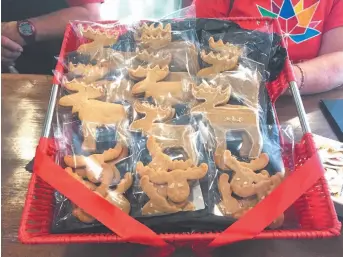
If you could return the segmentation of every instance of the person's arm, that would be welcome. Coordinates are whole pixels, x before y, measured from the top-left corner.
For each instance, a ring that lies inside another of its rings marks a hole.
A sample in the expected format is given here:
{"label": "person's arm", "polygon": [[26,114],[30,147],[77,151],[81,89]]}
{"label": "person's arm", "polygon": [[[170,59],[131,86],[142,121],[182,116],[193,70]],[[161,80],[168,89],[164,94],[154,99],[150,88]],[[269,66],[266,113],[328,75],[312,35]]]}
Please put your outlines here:
{"label": "person's arm", "polygon": [[[70,20],[86,20],[95,21],[100,19],[100,3],[91,3],[78,6],[74,6],[44,15],[38,17],[34,17],[29,19],[34,25],[36,29],[36,41],[42,41],[59,37],[62,37],[66,26]],[[2,29],[2,35],[3,35],[14,41],[22,46],[26,44],[19,34],[16,27],[16,21],[5,23]]]}
{"label": "person's arm", "polygon": [[[328,91],[337,87],[343,85],[343,36],[342,38],[343,31],[343,27],[339,27],[327,32],[323,35],[322,43],[320,51],[319,56],[315,58],[298,64],[302,68],[304,75],[304,85],[301,89],[301,94],[308,94],[319,93],[323,92]],[[300,87],[301,81],[301,73],[298,67],[294,67],[297,82]]]}
{"label": "person's arm", "polygon": [[35,25],[37,33],[36,38],[37,41],[41,41],[53,38],[57,36],[63,35],[66,25],[72,20],[83,20],[96,21],[100,20],[100,3],[93,3],[80,6],[76,6],[60,10],[49,14],[34,18],[29,20]]}
{"label": "person's arm", "polygon": [[[302,69],[304,73],[304,85],[300,92],[303,94],[310,94],[328,91],[337,87],[343,85],[343,35],[343,0],[334,0],[330,11],[325,19],[324,30],[322,38],[321,46],[318,57],[298,64]],[[301,81],[301,73],[297,67],[294,67],[296,78],[299,86]]]}

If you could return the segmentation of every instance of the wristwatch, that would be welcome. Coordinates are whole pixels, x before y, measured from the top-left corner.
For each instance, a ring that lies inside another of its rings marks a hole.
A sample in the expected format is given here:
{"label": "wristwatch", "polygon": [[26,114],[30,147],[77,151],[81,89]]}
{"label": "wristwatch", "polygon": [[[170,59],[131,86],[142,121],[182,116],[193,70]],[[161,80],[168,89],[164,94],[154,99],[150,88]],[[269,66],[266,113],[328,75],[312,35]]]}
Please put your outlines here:
{"label": "wristwatch", "polygon": [[27,44],[34,42],[35,42],[36,29],[32,22],[28,20],[17,21],[17,28],[18,32]]}

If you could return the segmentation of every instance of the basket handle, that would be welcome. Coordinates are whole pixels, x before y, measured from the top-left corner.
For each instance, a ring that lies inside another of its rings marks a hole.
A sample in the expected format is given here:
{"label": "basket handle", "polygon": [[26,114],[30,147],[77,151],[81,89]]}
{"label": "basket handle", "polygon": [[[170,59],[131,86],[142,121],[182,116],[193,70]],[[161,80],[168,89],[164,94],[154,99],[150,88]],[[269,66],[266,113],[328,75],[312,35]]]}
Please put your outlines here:
{"label": "basket handle", "polygon": [[311,130],[306,116],[306,112],[304,108],[299,90],[296,82],[295,81],[291,81],[289,84],[290,91],[293,97],[298,115],[303,134],[310,133],[311,133]]}
{"label": "basket handle", "polygon": [[97,219],[120,237],[124,239],[128,242],[141,244],[158,247],[166,247],[168,245],[160,236],[144,225],[128,215],[99,195],[91,191],[79,181],[68,174],[65,170],[55,163],[51,155],[51,145],[54,144],[54,140],[48,138],[42,137],[37,148],[34,165],[34,172],[46,182],[58,191],[64,195],[81,208]]}

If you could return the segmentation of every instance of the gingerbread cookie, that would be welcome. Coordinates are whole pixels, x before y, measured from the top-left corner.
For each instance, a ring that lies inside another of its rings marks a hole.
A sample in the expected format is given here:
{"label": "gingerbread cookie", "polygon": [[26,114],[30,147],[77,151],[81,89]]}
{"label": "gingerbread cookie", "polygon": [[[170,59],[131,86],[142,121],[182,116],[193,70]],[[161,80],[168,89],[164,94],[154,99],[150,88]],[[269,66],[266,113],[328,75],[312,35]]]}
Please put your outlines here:
{"label": "gingerbread cookie", "polygon": [[[163,67],[157,66],[159,65],[151,66],[153,65],[149,65],[145,67],[139,66],[135,69],[128,69],[129,76],[133,79],[136,80],[142,80],[139,85],[141,84],[154,83],[164,79],[168,74],[169,73],[169,69],[167,65]],[[134,91],[131,93],[136,94],[140,94],[144,92],[134,92]]]}
{"label": "gingerbread cookie", "polygon": [[102,92],[104,95],[106,87],[110,82],[111,81],[103,80],[102,80],[90,83],[85,83],[85,82],[81,80],[81,81],[77,79],[73,79],[73,80],[64,82],[63,85],[67,90],[73,91],[82,92],[88,89],[88,90],[92,90],[95,92]]}
{"label": "gingerbread cookie", "polygon": [[146,62],[148,57],[151,61],[152,57],[155,61],[147,62],[154,65],[159,65],[162,67],[170,63],[175,68],[181,71],[186,71],[186,70],[190,73],[195,75],[199,70],[198,54],[196,46],[192,43],[187,41],[172,41],[171,30],[171,25],[167,24],[164,28],[162,24],[158,24],[156,27],[153,22],[150,26],[145,23],[138,29],[139,36],[136,35],[136,41],[140,42],[146,52],[145,53],[149,53],[149,57],[146,55],[145,60]]}
{"label": "gingerbread cookie", "polygon": [[83,37],[87,39],[92,40],[91,42],[82,44],[78,47],[77,51],[81,53],[92,53],[100,48],[101,48],[115,44],[117,42],[119,35],[118,31],[110,31],[109,29],[103,28],[95,28],[89,25],[82,26],[84,25],[78,23],[78,27],[79,31]]}
{"label": "gingerbread cookie", "polygon": [[195,132],[191,125],[178,125],[157,123],[153,123],[150,130],[149,135],[151,135],[147,142],[147,146],[150,153],[152,153],[158,149],[158,151],[163,152],[168,149],[183,149],[187,155],[185,158],[191,160],[194,164],[198,162],[198,157],[196,147],[194,144],[195,138]]}
{"label": "gingerbread cookie", "polygon": [[131,208],[130,203],[123,194],[132,186],[133,180],[132,174],[128,171],[124,176],[124,177],[117,186],[115,190],[108,190],[105,199],[115,205],[124,212],[128,214],[129,213]]}
{"label": "gingerbread cookie", "polygon": [[[94,154],[86,157],[81,155],[65,155],[64,160],[65,164],[70,167],[75,168],[78,175],[82,177],[87,177],[90,182],[97,183],[103,181],[104,176],[103,171],[109,172],[108,168],[105,170],[102,166],[105,162],[112,161],[118,158],[122,151],[122,144],[117,143],[115,147],[111,149],[105,151],[101,154]],[[120,177],[119,171],[118,171],[113,164],[111,170],[115,180],[118,180]]]}
{"label": "gingerbread cookie", "polygon": [[183,202],[187,200],[190,194],[190,189],[189,185],[188,180],[198,180],[202,178],[207,174],[208,166],[203,163],[199,167],[195,167],[189,168],[185,170],[178,169],[170,171],[162,170],[158,170],[150,169],[148,177],[150,181],[158,185],[167,184],[167,198],[176,203]]}
{"label": "gingerbread cookie", "polygon": [[251,145],[248,155],[243,157],[257,158],[260,154],[262,147],[262,140],[259,128],[259,117],[256,111],[245,106],[226,104],[230,97],[231,89],[229,86],[224,89],[218,86],[214,87],[204,83],[198,86],[194,86],[192,92],[194,97],[198,100],[205,100],[191,109],[191,113],[198,113],[196,112],[204,113],[213,128],[217,143],[215,154],[216,156],[216,165],[222,169],[224,168],[221,158],[226,148],[226,133],[229,131],[238,131],[244,133],[248,137],[249,141],[243,141],[244,145],[241,147],[247,147],[246,144]]}
{"label": "gingerbread cookie", "polygon": [[148,176],[143,176],[140,180],[140,185],[143,191],[146,193],[150,200],[143,206],[142,210],[142,214],[144,215],[162,213],[174,213],[182,210],[179,208],[169,203],[166,198],[160,195],[157,191],[153,184],[150,181]]}
{"label": "gingerbread cookie", "polygon": [[145,98],[152,97],[158,104],[166,104],[171,105],[182,102],[186,101],[191,98],[190,89],[190,85],[191,85],[189,81],[160,81],[167,77],[169,70],[168,65],[161,68],[158,66],[148,66],[144,68],[140,65],[136,70],[129,69],[129,75],[134,79],[144,79],[138,82],[133,86],[132,91],[132,95],[140,95],[144,94]]}
{"label": "gingerbread cookie", "polygon": [[[128,172],[124,176],[124,178],[120,180],[120,181],[115,190],[109,189],[109,183],[113,177],[109,171],[106,178],[104,178],[100,186],[96,187],[95,185],[91,190],[96,192],[98,194],[103,197],[112,204],[116,206],[124,212],[128,214],[131,208],[130,203],[123,194],[130,188],[133,182],[132,174]],[[93,223],[96,219],[90,215],[80,208],[74,205],[73,209],[72,214],[82,222],[87,223]],[[103,164],[104,169],[111,169],[107,164]],[[83,183],[87,182],[79,178]]]}
{"label": "gingerbread cookie", "polygon": [[247,212],[250,208],[244,208],[237,199],[232,196],[232,190],[229,181],[230,178],[228,174],[224,173],[220,175],[218,182],[218,187],[221,197],[222,201],[218,203],[218,207],[224,216],[231,216],[235,218],[239,218],[240,217]]}
{"label": "gingerbread cookie", "polygon": [[111,102],[126,101],[132,104],[135,100],[131,93],[131,89],[133,85],[133,83],[129,80],[128,80],[121,78],[117,79],[119,80],[112,81],[108,81],[104,86],[105,93],[106,97],[106,102]]}
{"label": "gingerbread cookie", "polygon": [[64,169],[66,170],[65,171],[70,175],[76,179],[81,182],[89,189],[93,191],[97,188],[94,184],[88,181],[83,180],[82,177],[77,174],[77,172],[73,172],[72,168],[68,167]]}
{"label": "gingerbread cookie", "polygon": [[123,68],[127,66],[132,64],[132,62],[136,57],[136,53],[134,52],[119,51],[111,48],[98,48],[96,52],[95,50],[90,56],[91,61],[96,62],[98,66],[106,68],[110,70],[111,71],[117,69]]}
{"label": "gingerbread cookie", "polygon": [[153,156],[153,157],[151,162],[146,166],[144,166],[142,162],[138,162],[136,166],[136,170],[140,176],[148,175],[152,172],[161,170],[164,171],[169,171],[177,169],[186,169],[194,167],[194,165],[191,160],[185,160],[187,161],[179,160],[173,160],[167,155],[160,152]]}
{"label": "gingerbread cookie", "polygon": [[64,97],[60,99],[59,104],[65,106],[72,106],[72,113],[78,112],[79,119],[82,121],[82,129],[84,140],[82,145],[82,149],[90,151],[96,151],[96,143],[95,139],[96,135],[96,128],[106,125],[117,125],[126,119],[126,113],[124,107],[120,104],[116,104],[89,99],[81,91],[80,94],[76,96],[71,95]]}
{"label": "gingerbread cookie", "polygon": [[103,91],[102,87],[94,86],[91,84],[86,84],[82,82],[79,82],[75,80],[72,80],[72,81],[64,83],[65,88],[71,91],[74,91],[78,93],[75,93],[64,96],[59,99],[59,105],[66,107],[73,106],[72,113],[78,112],[76,111],[81,107],[77,105],[79,105],[84,101],[90,99],[94,99],[99,98],[103,96]]}
{"label": "gingerbread cookie", "polygon": [[[205,176],[208,168],[206,164],[202,164],[198,167],[190,168],[186,170],[174,170],[169,172],[161,170],[155,170],[148,167],[149,171],[145,173],[146,175],[141,174],[145,174],[140,172],[142,177],[140,183],[142,190],[146,193],[150,200],[146,203],[142,209],[142,215],[162,213],[171,213],[181,211],[191,211],[195,209],[195,206],[187,200],[190,194],[188,179],[196,180]],[[160,192],[162,185],[165,185]],[[163,189],[166,188],[166,191]]]}
{"label": "gingerbread cookie", "polygon": [[188,80],[192,83],[195,84],[194,80],[190,77],[188,72],[169,72],[168,76],[165,79],[165,81],[179,81]]}
{"label": "gingerbread cookie", "polygon": [[223,40],[221,39],[217,40],[219,41],[214,41],[214,37],[210,37],[209,42],[208,40],[209,45],[212,50],[232,56],[234,56],[240,54],[241,54],[242,50],[240,47],[236,46],[233,44],[231,44],[228,42],[224,44]]}
{"label": "gingerbread cookie", "polygon": [[262,170],[263,169],[268,165],[269,161],[269,157],[266,153],[262,153],[255,159],[253,159],[248,162],[239,162],[240,165],[244,167],[248,168],[254,171]]}
{"label": "gingerbread cookie", "polygon": [[114,166],[116,165],[111,165],[107,163],[102,163],[101,166],[102,170],[101,172],[99,181],[101,181],[100,187],[99,185],[96,190],[96,191],[102,195],[103,196],[107,194],[107,191],[110,186],[113,182],[114,181],[119,182],[120,178],[120,174],[119,170]]}
{"label": "gingerbread cookie", "polygon": [[151,128],[152,124],[155,122],[163,122],[169,119],[172,119],[175,113],[175,111],[173,108],[169,107],[155,106],[145,102],[141,103],[141,102],[137,100],[134,104],[134,108],[136,112],[140,114],[145,114],[143,115],[145,116],[140,119],[133,121],[131,125],[130,124],[130,129],[135,130],[141,130],[144,132],[148,132]]}
{"label": "gingerbread cookie", "polygon": [[96,151],[96,143],[95,139],[96,135],[96,128],[106,125],[116,125],[126,119],[126,113],[123,106],[119,104],[115,104],[93,100],[89,100],[82,103],[78,113],[79,118],[82,122],[82,128],[83,136],[84,140],[82,145],[82,149],[90,151]]}
{"label": "gingerbread cookie", "polygon": [[136,40],[142,44],[145,48],[153,50],[157,50],[162,48],[166,46],[170,43],[172,39],[171,32],[171,26],[170,24],[166,24],[164,28],[162,24],[158,24],[155,28],[155,24],[153,23],[149,25],[146,24],[146,23],[142,23],[144,24],[138,29],[140,36],[136,36]]}
{"label": "gingerbread cookie", "polygon": [[[95,218],[88,214],[82,209],[74,205],[73,204],[73,208],[72,215],[79,219],[82,222],[87,223],[91,223],[95,221]],[[93,191],[96,190],[97,186],[92,183],[88,181],[83,180],[76,172],[74,173],[72,169],[69,167],[68,167],[64,169],[66,172],[79,181],[86,186],[89,190]]]}
{"label": "gingerbread cookie", "polygon": [[148,203],[143,206],[142,213],[143,215],[160,213],[167,213],[181,211],[190,211],[195,209],[194,205],[188,201],[190,193],[190,181],[198,180],[202,178],[207,174],[208,166],[204,163],[196,167],[190,159],[185,161],[181,160],[172,160],[168,155],[164,154],[161,146],[157,142],[155,137],[149,135],[147,142],[147,149],[148,149],[153,160],[149,163],[145,167],[142,162],[138,162],[135,169],[142,179],[140,183],[144,192],[146,192],[150,199]]}
{"label": "gingerbread cookie", "polygon": [[137,47],[136,52],[136,57],[139,61],[149,64],[147,65],[155,66],[157,65],[161,67],[168,66],[170,63],[172,59],[172,57],[171,53],[163,52],[156,52],[158,53],[153,52],[149,52],[145,49],[141,50],[140,51]]}
{"label": "gingerbread cookie", "polygon": [[230,85],[231,89],[231,94],[234,98],[239,100],[245,105],[249,107],[257,109],[259,106],[259,94],[261,79],[261,75],[257,72],[243,66],[239,66],[237,70],[228,72],[222,73],[214,77],[210,82],[216,85]]}
{"label": "gingerbread cookie", "polygon": [[189,76],[188,72],[189,73],[193,75],[196,75],[199,70],[200,70],[198,58],[198,52],[196,46],[192,43],[184,41],[174,41],[169,44],[164,48],[157,51],[161,55],[171,54],[172,57],[171,64],[174,68],[180,71],[187,71],[188,76]]}
{"label": "gingerbread cookie", "polygon": [[221,72],[226,71],[232,70],[236,68],[242,51],[239,47],[233,45],[228,43],[224,44],[222,40],[215,42],[212,36],[209,40],[209,44],[212,50],[217,52],[210,51],[207,55],[204,49],[201,53],[201,59],[205,62],[212,65],[212,66],[205,68],[201,69],[197,74],[198,77],[211,77]]}
{"label": "gingerbread cookie", "polygon": [[78,81],[79,80],[86,83],[91,83],[100,79],[104,77],[109,71],[108,67],[104,67],[96,65],[87,64],[87,65],[79,63],[74,65],[73,63],[69,62],[68,67],[69,72],[73,73],[73,75],[78,76],[82,76],[82,79],[78,77]]}
{"label": "gingerbread cookie", "polygon": [[[230,178],[228,174],[224,173],[219,177],[218,186],[222,201],[218,205],[218,207],[223,214],[227,216],[231,216],[238,219],[240,217],[271,193],[282,181],[283,177],[281,173],[277,173],[270,177],[268,172],[264,170],[257,174],[254,172],[263,168],[267,165],[269,159],[267,155],[263,154],[257,159],[246,163],[237,161],[231,154],[230,151],[225,151],[225,164],[234,172],[230,184],[229,181]],[[273,223],[268,227],[273,228],[279,227],[283,224],[284,218],[283,214],[273,221]],[[232,192],[241,197],[248,197],[238,200],[232,196]]]}
{"label": "gingerbread cookie", "polygon": [[97,63],[102,63],[105,61],[124,61],[125,59],[126,54],[130,54],[131,57],[132,53],[133,52],[128,52],[118,51],[108,47],[109,48],[98,48],[98,51],[93,55],[91,57],[93,61],[97,61]]}
{"label": "gingerbread cookie", "polygon": [[[261,167],[262,161],[258,160],[252,163],[250,163],[245,166],[234,157],[228,149],[224,153],[224,164],[235,173],[230,184],[232,189],[235,194],[241,197],[248,197],[257,194],[259,186],[264,184],[266,180],[269,180],[269,174],[264,172],[262,173],[256,173],[253,171]],[[254,169],[247,168],[252,166]]]}
{"label": "gingerbread cookie", "polygon": [[[218,207],[222,214],[226,216],[230,216],[235,218],[239,218],[252,208],[258,203],[265,198],[266,195],[270,194],[271,191],[282,182],[282,175],[278,173],[272,176],[258,185],[256,185],[256,198],[247,200],[247,201],[242,200],[238,200],[232,196],[233,191],[230,185],[234,182],[229,183],[230,178],[228,174],[224,173],[219,176],[218,182],[218,187],[222,200],[218,203]],[[280,227],[283,223],[284,219],[284,213],[277,218],[273,222],[269,227],[272,228],[276,228]]]}
{"label": "gingerbread cookie", "polygon": [[186,161],[182,160],[172,160],[171,157],[164,153],[163,152],[163,147],[162,149],[153,136],[149,136],[147,140],[147,148],[152,158],[152,161],[146,166],[144,166],[142,162],[138,162],[136,166],[136,169],[140,176],[149,175],[151,170],[151,169],[158,170],[162,170],[169,171],[177,169],[184,169],[184,170],[195,166],[191,159],[187,159]]}
{"label": "gingerbread cookie", "polygon": [[122,150],[118,157],[115,159],[111,161],[110,161],[105,162],[111,165],[115,165],[116,164],[125,158],[128,157],[129,152],[128,147],[124,146],[122,146]]}

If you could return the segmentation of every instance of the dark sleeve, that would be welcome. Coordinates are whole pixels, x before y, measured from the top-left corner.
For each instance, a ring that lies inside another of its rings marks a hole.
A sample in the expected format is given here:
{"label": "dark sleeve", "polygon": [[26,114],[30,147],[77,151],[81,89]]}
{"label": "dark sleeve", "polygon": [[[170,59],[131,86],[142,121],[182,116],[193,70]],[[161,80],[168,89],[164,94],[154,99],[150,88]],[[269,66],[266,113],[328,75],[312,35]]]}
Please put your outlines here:
{"label": "dark sleeve", "polygon": [[196,16],[200,18],[219,18],[226,17],[228,16],[230,0],[194,0],[193,3],[195,4],[196,12]]}
{"label": "dark sleeve", "polygon": [[102,3],[105,1],[103,0],[66,0],[70,7],[71,6],[80,6],[85,4],[94,3]]}

